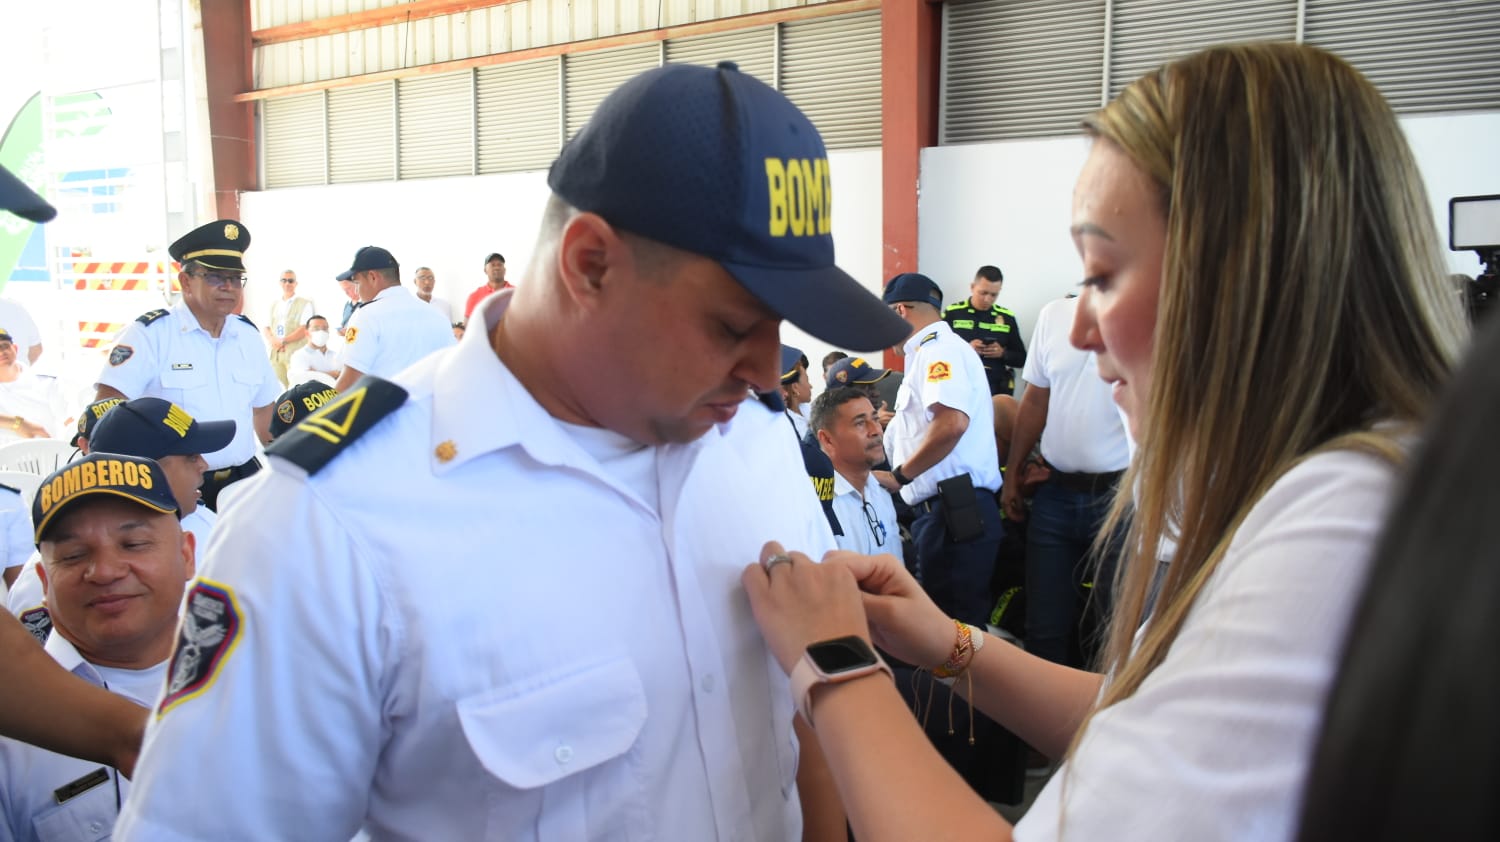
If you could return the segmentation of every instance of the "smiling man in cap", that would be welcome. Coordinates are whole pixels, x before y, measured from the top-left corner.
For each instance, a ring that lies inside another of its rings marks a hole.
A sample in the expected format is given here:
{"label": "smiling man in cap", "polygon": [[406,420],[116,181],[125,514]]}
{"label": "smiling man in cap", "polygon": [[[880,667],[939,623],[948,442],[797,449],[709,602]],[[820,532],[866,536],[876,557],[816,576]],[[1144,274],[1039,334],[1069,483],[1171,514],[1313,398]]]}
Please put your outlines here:
{"label": "smiling man in cap", "polygon": [[[222,589],[223,610],[242,612],[238,636],[202,653],[201,692],[162,705],[117,839],[212,837],[349,839],[363,824],[374,838],[790,840],[804,836],[799,791],[813,807],[828,807],[815,739],[796,744],[793,706],[785,676],[755,629],[739,576],[771,538],[819,556],[834,546],[777,395],[781,320],[840,347],[875,350],[902,340],[909,328],[834,263],[828,158],[815,127],[780,93],[731,66],[670,65],[639,75],[609,96],[550,168],[551,197],[524,284],[486,298],[462,341],[387,381],[368,377],[272,444],[270,468],[220,521],[204,575]],[[846,839],[838,810],[809,812],[809,837]],[[234,760],[225,764],[182,764],[206,745]],[[416,499],[433,513],[418,530],[407,515]],[[298,535],[299,551],[285,552],[287,534]]]}
{"label": "smiling man in cap", "polygon": [[[172,653],[185,584],[194,571],[194,540],[179,528],[177,505],[160,467],[151,460],[97,452],[44,478],[33,502],[34,539],[43,559],[40,572],[54,628],[44,647],[54,661],[83,680],[122,696],[142,708],[152,704],[168,681],[168,658]],[[106,838],[131,784],[119,771],[8,740],[0,740],[0,838],[20,840]]]}
{"label": "smiling man in cap", "polygon": [[236,433],[228,445],[204,455],[210,471],[202,489],[203,504],[214,510],[220,488],[258,472],[257,443],[269,440],[270,406],[282,388],[268,360],[259,331],[249,319],[236,313],[242,303],[245,278],[244,253],[250,242],[250,233],[239,221],[223,219],[198,227],[171,244],[169,252],[181,265],[182,300],[171,308],[154,310],[139,317],[121,335],[97,379],[97,399],[155,397],[175,403],[197,419],[235,421]]}
{"label": "smiling man in cap", "polygon": [[389,378],[434,351],[453,345],[455,341],[447,318],[417,297],[401,283],[399,265],[389,251],[377,246],[367,246],[357,250],[349,270],[337,276],[337,280],[356,283],[362,303],[349,321],[344,331],[343,370],[335,386],[338,391],[345,391],[365,374]]}

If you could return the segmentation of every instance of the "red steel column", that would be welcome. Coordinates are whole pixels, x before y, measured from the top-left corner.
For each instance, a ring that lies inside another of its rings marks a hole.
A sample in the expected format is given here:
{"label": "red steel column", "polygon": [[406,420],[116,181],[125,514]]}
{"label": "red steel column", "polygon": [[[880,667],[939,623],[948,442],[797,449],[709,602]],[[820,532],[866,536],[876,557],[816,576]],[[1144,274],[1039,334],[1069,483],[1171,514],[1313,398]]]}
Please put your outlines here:
{"label": "red steel column", "polygon": [[258,188],[255,136],[254,102],[236,102],[235,97],[253,88],[250,0],[200,0],[204,45],[204,62],[216,210],[220,218],[239,218],[239,192]]}

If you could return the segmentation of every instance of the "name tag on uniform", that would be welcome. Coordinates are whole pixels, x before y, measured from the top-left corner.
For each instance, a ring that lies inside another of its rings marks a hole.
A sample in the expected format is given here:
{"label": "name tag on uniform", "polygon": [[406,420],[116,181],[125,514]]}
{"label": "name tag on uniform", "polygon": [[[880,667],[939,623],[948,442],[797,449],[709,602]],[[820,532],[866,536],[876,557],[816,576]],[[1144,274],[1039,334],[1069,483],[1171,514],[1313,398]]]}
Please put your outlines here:
{"label": "name tag on uniform", "polygon": [[285,335],[285,325],[277,325],[275,328],[275,334],[277,337],[281,337]]}
{"label": "name tag on uniform", "polygon": [[194,366],[192,363],[172,363],[171,369],[175,371],[188,370],[192,370]]}
{"label": "name tag on uniform", "polygon": [[94,771],[71,782],[55,790],[54,797],[57,804],[62,804],[88,791],[109,781],[109,774],[103,766]]}

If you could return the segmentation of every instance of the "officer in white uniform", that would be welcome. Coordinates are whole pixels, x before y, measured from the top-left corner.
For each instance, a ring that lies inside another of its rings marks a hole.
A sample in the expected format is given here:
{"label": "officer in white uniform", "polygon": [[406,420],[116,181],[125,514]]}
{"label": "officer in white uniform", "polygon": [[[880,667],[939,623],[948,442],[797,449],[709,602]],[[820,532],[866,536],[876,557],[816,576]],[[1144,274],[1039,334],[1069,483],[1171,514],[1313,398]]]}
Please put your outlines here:
{"label": "officer in white uniform", "polygon": [[[193,547],[178,526],[176,504],[157,463],[113,454],[95,454],[68,465],[46,478],[33,504],[34,539],[43,556],[49,604],[53,606],[56,628],[44,647],[57,663],[82,679],[149,707],[164,684],[186,580],[193,574]],[[9,739],[0,739],[0,839],[22,842],[82,842],[107,838],[131,783],[116,770]]]}
{"label": "officer in white uniform", "polygon": [[[833,262],[831,233],[799,207],[798,234],[767,222],[788,200],[786,168],[822,176],[827,156],[814,126],[779,93],[735,69],[672,64],[643,74],[611,94],[550,170],[551,202],[526,285],[490,296],[458,347],[434,354],[388,381],[368,377],[272,444],[269,470],[253,480],[220,522],[192,596],[198,627],[224,630],[213,646],[181,643],[116,838],[157,842],[230,835],[250,839],[346,839],[363,824],[373,838],[492,840],[791,840],[803,831],[792,704],[785,676],[755,630],[739,576],[771,538],[821,554],[834,546],[776,398],[749,399],[777,388],[778,329],[783,316],[832,345],[878,348],[900,340],[906,328]],[[687,172],[714,182],[661,202],[660,191]],[[433,503],[420,529],[408,515],[413,498]],[[211,746],[224,763],[183,763]],[[812,772],[821,754],[806,742],[800,749]],[[299,553],[282,553],[286,534],[298,535]],[[598,342],[619,358],[600,360]]]}
{"label": "officer in white uniform", "polygon": [[894,468],[890,477],[917,514],[911,528],[919,578],[932,599],[952,617],[983,628],[994,604],[989,586],[1003,529],[994,494],[1000,489],[1001,478],[993,432],[993,408],[984,369],[976,353],[941,320],[942,294],[938,286],[923,274],[907,273],[895,276],[886,286],[882,299],[910,325],[912,332],[902,348],[907,368],[892,419],[885,432],[885,446]]}
{"label": "officer in white uniform", "polygon": [[258,444],[269,439],[270,406],[282,388],[266,356],[260,333],[248,318],[234,314],[242,302],[245,277],[243,254],[251,235],[237,220],[218,220],[191,231],[168,247],[170,255],[181,263],[182,300],[169,310],[154,310],[139,317],[121,336],[98,377],[96,398],[157,396],[177,404],[194,417],[209,420],[233,420],[236,425],[236,436],[226,447],[204,455],[210,471],[203,488],[203,504],[214,509],[220,488],[259,471]]}
{"label": "officer in white uniform", "polygon": [[13,586],[23,566],[32,553],[31,525],[26,503],[20,490],[8,485],[0,484],[0,565],[7,588]]}
{"label": "officer in white uniform", "polygon": [[364,375],[389,378],[436,350],[452,346],[455,341],[450,323],[435,309],[419,299],[400,282],[399,265],[389,251],[376,246],[367,246],[358,250],[349,270],[337,276],[339,281],[352,281],[358,284],[362,302],[344,330],[343,371],[334,387],[343,392]]}
{"label": "officer in white uniform", "polygon": [[0,298],[0,324],[11,336],[17,349],[18,356],[26,361],[27,366],[34,364],[44,350],[40,332],[34,320],[26,309],[20,304],[12,300]]}

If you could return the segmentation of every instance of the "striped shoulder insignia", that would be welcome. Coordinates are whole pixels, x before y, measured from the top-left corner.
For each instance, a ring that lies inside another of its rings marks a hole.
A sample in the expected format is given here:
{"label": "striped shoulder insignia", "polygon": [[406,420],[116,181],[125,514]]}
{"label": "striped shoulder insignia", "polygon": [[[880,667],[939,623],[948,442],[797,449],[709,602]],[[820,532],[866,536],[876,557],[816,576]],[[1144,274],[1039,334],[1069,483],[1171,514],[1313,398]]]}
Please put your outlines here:
{"label": "striped shoulder insignia", "polygon": [[273,442],[266,451],[300,466],[310,475],[317,473],[351,443],[367,432],[406,401],[409,393],[392,382],[372,376],[365,376],[337,398],[304,419]]}
{"label": "striped shoulder insignia", "polygon": [[249,326],[253,329],[258,330],[258,329],[254,322],[246,316],[242,314],[236,314],[238,319]]}
{"label": "striped shoulder insignia", "polygon": [[997,304],[992,309],[992,313],[1014,317],[1013,311]]}
{"label": "striped shoulder insignia", "polygon": [[931,341],[935,340],[939,334],[935,331],[928,334],[921,339],[918,344],[918,347],[926,344]]}
{"label": "striped shoulder insignia", "polygon": [[170,311],[166,309],[154,309],[138,317],[136,321],[145,325],[149,325],[168,315]]}

